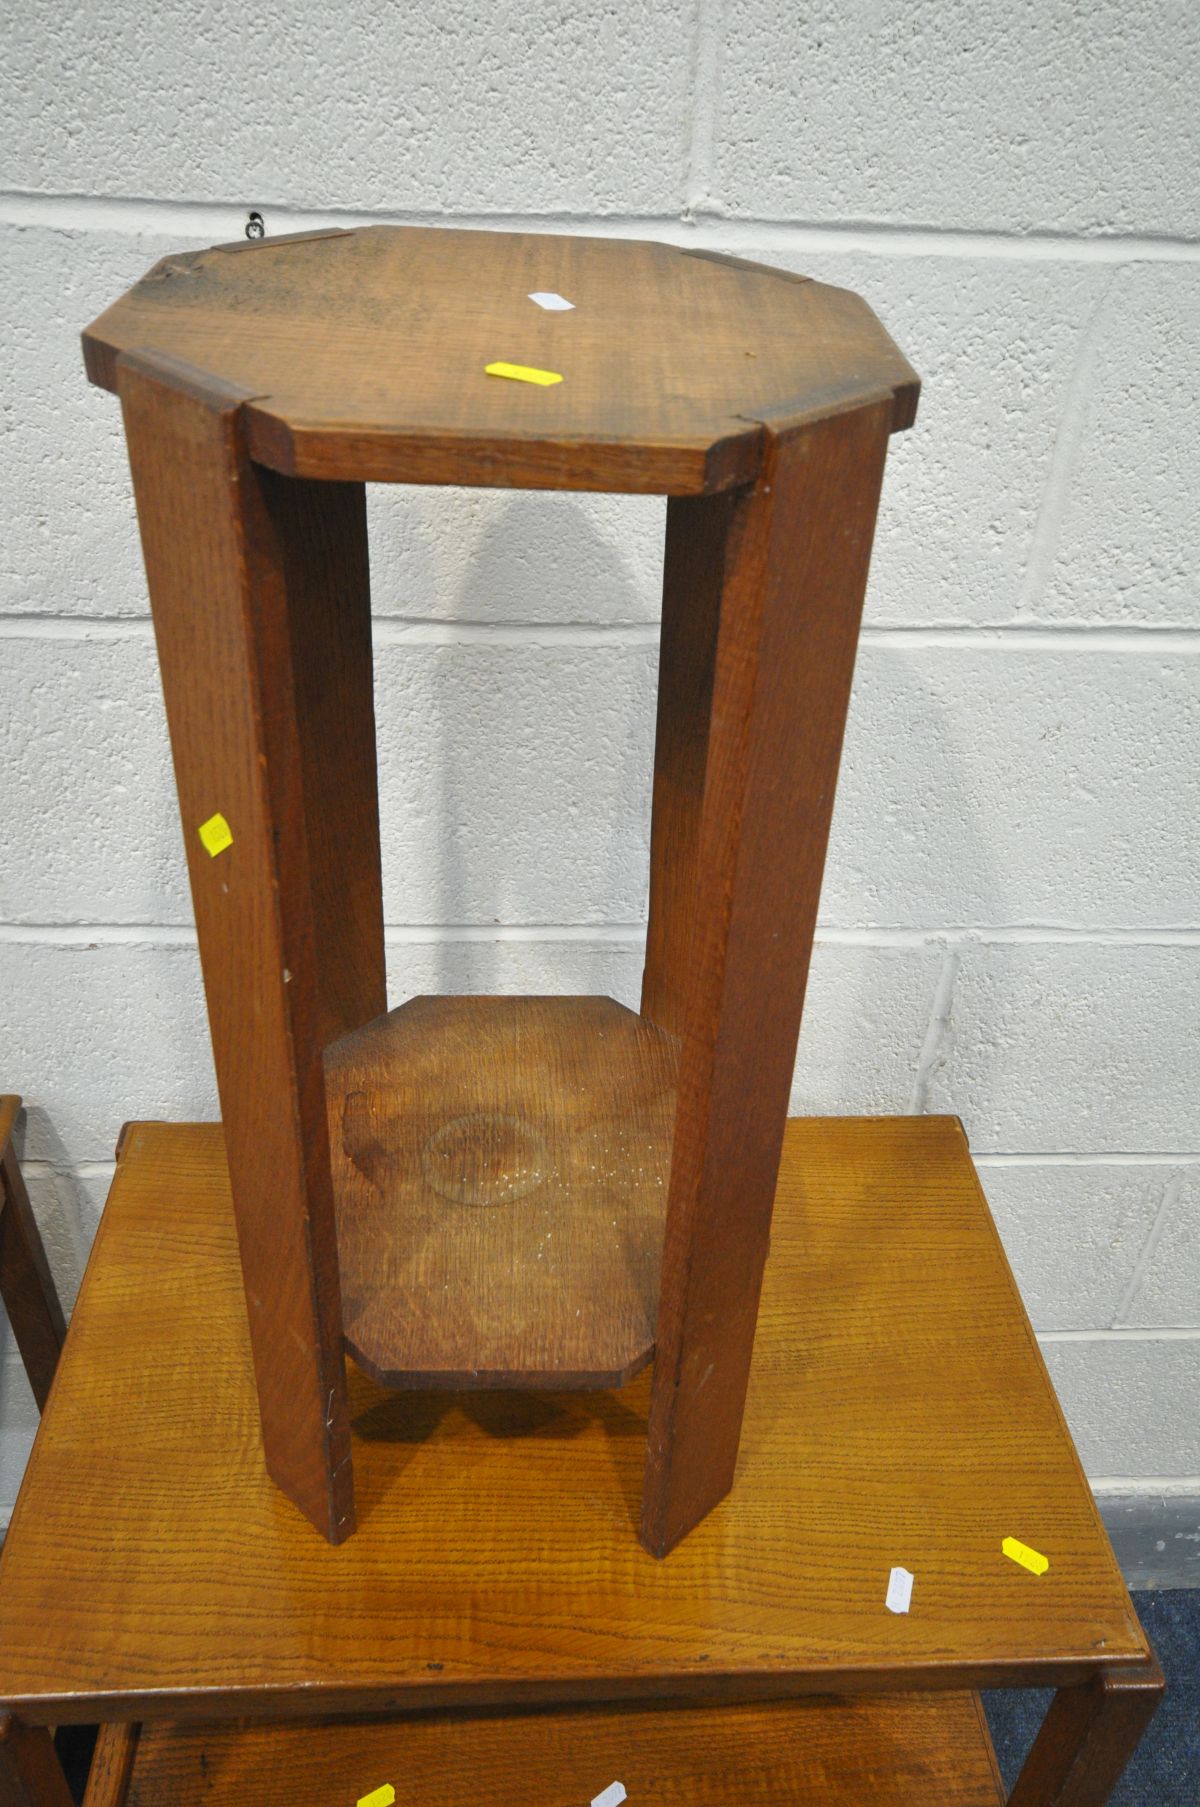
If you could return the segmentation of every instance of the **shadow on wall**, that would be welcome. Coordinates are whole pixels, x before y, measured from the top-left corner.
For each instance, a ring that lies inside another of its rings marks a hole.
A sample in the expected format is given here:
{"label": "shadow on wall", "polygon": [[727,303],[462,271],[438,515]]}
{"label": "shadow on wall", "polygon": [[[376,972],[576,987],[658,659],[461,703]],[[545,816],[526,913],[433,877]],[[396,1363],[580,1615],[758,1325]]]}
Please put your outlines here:
{"label": "shadow on wall", "polygon": [[[395,733],[380,733],[382,828],[388,917],[427,928],[427,938],[390,948],[390,1001],[423,992],[605,992],[637,1007],[647,889],[663,504],[650,516],[639,499],[440,490],[371,504],[377,617],[423,624],[420,665]],[[867,644],[861,649],[822,907],[822,921],[854,929],[1001,923],[1010,919],[1009,886],[987,836],[987,798],[970,779],[975,763],[957,740],[965,730],[926,651]],[[838,944],[820,949],[801,1048],[795,1108],[812,1111],[921,1110],[952,1045],[945,963],[929,948]],[[385,689],[403,629],[377,650],[381,721],[396,710]],[[418,833],[394,818],[397,799],[422,817]],[[519,939],[486,936],[491,925],[524,929]],[[454,625],[496,629],[453,641]],[[579,937],[548,939],[539,930],[574,927]],[[996,661],[996,682],[1007,682],[1006,662]],[[614,924],[634,933],[605,938]]]}
{"label": "shadow on wall", "polygon": [[[953,712],[944,704],[923,652],[867,643],[860,646],[822,893],[817,940],[804,1015],[791,1108],[794,1114],[918,1113],[930,1108],[931,1085],[953,1051],[953,983],[958,960],[953,929],[972,920],[1004,920],[1003,882],[986,833],[985,801],[972,793],[958,745]],[[989,918],[946,910],[947,895],[961,880],[996,913]],[[960,1110],[957,1100],[931,1108]]]}
{"label": "shadow on wall", "polygon": [[[98,1216],[91,1193],[72,1165],[72,1157],[44,1109],[34,1101],[26,1101],[17,1119],[13,1140],[14,1152],[23,1173],[59,1299],[68,1318],[79,1287]],[[27,1158],[26,1148],[35,1141],[40,1153],[36,1164]]]}
{"label": "shadow on wall", "polygon": [[[417,920],[431,929],[430,946],[389,949],[389,1002],[417,992],[610,992],[636,1007],[642,947],[605,939],[605,929],[645,919],[657,648],[604,628],[645,625],[637,564],[597,519],[593,500],[546,493],[493,493],[486,508],[473,496],[439,492],[451,516],[460,505],[474,535],[451,595],[375,596],[376,615],[391,615],[399,600],[405,615],[447,623],[447,639],[424,646],[417,714],[426,713],[433,744],[418,751],[402,739],[393,747],[381,737],[381,798],[386,900],[395,919],[394,898],[429,897]],[[432,870],[430,884],[397,870],[397,849],[409,837],[389,816],[389,804],[415,768],[428,786],[422,805]],[[497,634],[454,643],[454,624],[494,626]],[[583,925],[582,939],[547,943],[538,930]],[[492,925],[525,929],[522,939],[485,938]],[[440,927],[478,930],[483,938],[438,935]],[[634,532],[644,534],[647,516],[638,498]],[[377,646],[377,682],[388,667]]]}
{"label": "shadow on wall", "polygon": [[[837,1051],[859,1057],[876,1039],[885,1045],[900,1025],[888,1020],[889,988],[872,977],[872,961],[941,954],[930,976],[927,1013],[911,1056],[911,1094],[885,1108],[916,1111],[949,1109],[968,1115],[968,1099],[930,1100],[933,1084],[953,1053],[954,978],[966,928],[1020,920],[1020,886],[997,857],[988,815],[995,802],[979,781],[980,760],[961,740],[985,731],[977,715],[965,718],[948,693],[944,653],[867,642],[860,646],[821,905],[821,923],[864,932],[866,948],[827,947],[827,954],[863,955],[856,992],[842,999],[844,1009],[854,1010],[858,1033],[837,1039]],[[820,1096],[854,1098],[860,1091],[852,1071],[820,1076]],[[1012,681],[1006,661],[994,660],[995,713],[1002,721],[1009,713],[1000,687]],[[808,1017],[801,1038],[801,1067],[807,1042],[820,1034]],[[997,1047],[974,1062],[976,1076],[1003,1052]],[[897,943],[892,931],[913,935],[911,942]],[[880,943],[871,950],[871,931],[880,931]]]}

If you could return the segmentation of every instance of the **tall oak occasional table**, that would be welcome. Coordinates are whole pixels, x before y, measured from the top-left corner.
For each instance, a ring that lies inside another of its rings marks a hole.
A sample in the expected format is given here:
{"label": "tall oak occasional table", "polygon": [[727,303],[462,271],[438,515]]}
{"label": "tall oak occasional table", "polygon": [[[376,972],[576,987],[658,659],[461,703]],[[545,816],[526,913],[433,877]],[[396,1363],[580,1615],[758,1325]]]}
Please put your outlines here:
{"label": "tall oak occasional table", "polygon": [[[343,1354],[396,1388],[616,1389],[654,1360],[639,1536],[665,1557],[732,1485],[765,1254],[885,455],[916,405],[916,376],[863,299],[847,291],[699,249],[576,237],[372,227],[166,257],[84,333],[88,374],[121,396],[184,829],[254,1354],[265,1465],[279,1486],[332,1543],[352,1537],[357,1515]],[[608,998],[414,998],[386,1011],[365,484],[374,481],[667,495],[645,978],[637,1013]]]}
{"label": "tall oak occasional table", "polygon": [[[979,1807],[1003,1800],[976,1690],[1050,1685],[1058,1691],[1011,1801],[1018,1807],[1100,1807],[1155,1708],[1163,1682],[1120,1577],[955,1119],[796,1120],[787,1129],[741,1448],[739,1485],[663,1563],[630,1535],[638,1510],[650,1376],[614,1393],[400,1393],[349,1370],[350,1419],[360,1504],[358,1536],[334,1549],[276,1491],[261,1466],[255,1390],[222,1134],[217,1125],[131,1125],[0,1563],[0,1703],[17,1717],[0,1746],[0,1803],[57,1807],[48,1725],[104,1719],[92,1807],[337,1807],[391,1781],[400,1805],[587,1801],[616,1777],[641,1801]],[[915,1577],[908,1613],[887,1610],[889,1574],[902,1565]],[[1043,1553],[1049,1568],[1034,1575],[1001,1552],[1011,1536]]]}

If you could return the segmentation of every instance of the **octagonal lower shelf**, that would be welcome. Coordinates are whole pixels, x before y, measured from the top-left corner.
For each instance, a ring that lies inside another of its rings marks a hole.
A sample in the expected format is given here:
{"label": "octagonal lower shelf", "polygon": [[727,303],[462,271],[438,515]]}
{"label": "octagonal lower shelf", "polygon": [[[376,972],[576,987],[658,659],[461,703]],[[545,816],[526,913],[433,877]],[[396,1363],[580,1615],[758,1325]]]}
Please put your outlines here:
{"label": "octagonal lower shelf", "polygon": [[678,1041],[608,997],[420,997],[334,1043],[325,1057],[345,1339],[355,1361],[383,1384],[399,1387],[609,1388],[622,1385],[653,1356],[674,1110]]}

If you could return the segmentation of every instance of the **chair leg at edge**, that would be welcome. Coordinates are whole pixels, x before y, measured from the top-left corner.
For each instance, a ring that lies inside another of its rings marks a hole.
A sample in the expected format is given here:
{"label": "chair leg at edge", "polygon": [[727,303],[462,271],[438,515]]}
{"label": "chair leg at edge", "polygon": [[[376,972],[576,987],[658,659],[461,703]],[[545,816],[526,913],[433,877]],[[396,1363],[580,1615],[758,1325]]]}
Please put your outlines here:
{"label": "chair leg at edge", "polygon": [[1009,1799],[1009,1807],[1104,1807],[1162,1699],[1166,1684],[1160,1667],[1154,1658],[1147,1664],[1105,1672],[1087,1685],[1058,1689]]}
{"label": "chair leg at edge", "polygon": [[28,1727],[10,1713],[0,1716],[0,1807],[74,1807],[74,1802],[55,1748],[52,1735],[46,1727]]}

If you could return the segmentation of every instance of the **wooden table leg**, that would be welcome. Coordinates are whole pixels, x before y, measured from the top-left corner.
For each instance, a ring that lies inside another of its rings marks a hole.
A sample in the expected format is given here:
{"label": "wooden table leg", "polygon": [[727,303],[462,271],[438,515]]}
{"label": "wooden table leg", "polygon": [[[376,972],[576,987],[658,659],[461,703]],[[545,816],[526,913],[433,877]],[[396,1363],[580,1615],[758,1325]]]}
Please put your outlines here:
{"label": "wooden table leg", "polygon": [[732,1484],[783,1135],[892,409],[891,395],[815,424],[766,428],[761,476],[750,490],[670,504],[651,857],[651,906],[642,1013],[682,1038],[641,1532],[646,1549],[663,1556],[723,1497]]}
{"label": "wooden table leg", "polygon": [[0,1291],[39,1411],[44,1410],[66,1333],[65,1319],[11,1139],[0,1153]]}
{"label": "wooden table leg", "polygon": [[1058,1689],[1009,1799],[1009,1807],[1104,1807],[1156,1710],[1165,1690],[1165,1681],[1157,1661],[1145,1665],[1106,1671],[1087,1685]]}
{"label": "wooden table leg", "polygon": [[0,1716],[0,1807],[74,1807],[73,1798],[55,1748],[52,1735],[46,1727],[28,1727],[9,1713]]}
{"label": "wooden table leg", "polygon": [[138,1723],[113,1722],[101,1724],[88,1776],[84,1807],[124,1807],[132,1775],[141,1727]]}
{"label": "wooden table leg", "polygon": [[699,840],[709,747],[716,649],[727,554],[736,516],[746,508],[745,492],[726,491],[710,496],[668,497],[667,509],[653,789],[648,928],[640,1013],[663,1029],[682,1037],[685,1021],[692,932],[697,906]]}
{"label": "wooden table leg", "polygon": [[364,486],[288,479],[253,464],[245,450],[241,417],[244,394],[174,361],[146,353],[121,357],[118,374],[180,801],[235,1207],[267,1466],[273,1478],[333,1543],[355,1528],[334,1209],[322,1056],[326,1044],[386,1009]]}

